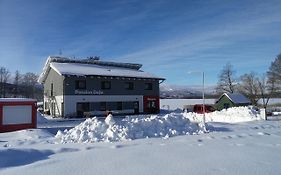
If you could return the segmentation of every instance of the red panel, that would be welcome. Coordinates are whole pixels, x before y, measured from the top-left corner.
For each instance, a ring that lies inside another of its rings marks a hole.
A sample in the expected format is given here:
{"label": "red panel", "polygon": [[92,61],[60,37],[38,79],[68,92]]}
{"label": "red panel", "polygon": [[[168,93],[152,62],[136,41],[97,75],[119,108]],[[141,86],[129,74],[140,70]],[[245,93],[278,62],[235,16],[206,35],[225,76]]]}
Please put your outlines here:
{"label": "red panel", "polygon": [[35,103],[37,102],[33,103],[32,108],[32,128],[36,128],[37,126],[37,103]]}
{"label": "red panel", "polygon": [[[3,132],[15,131],[18,130],[32,128],[36,128],[37,126],[37,108],[36,101],[13,101],[11,102],[0,102],[0,133]],[[23,105],[28,105],[32,106],[32,123],[28,124],[21,124],[7,125],[3,125],[3,106],[21,106]]]}
{"label": "red panel", "polygon": [[[159,113],[160,109],[160,107],[159,96],[145,96],[144,95],[143,100],[144,113]],[[149,102],[150,102],[153,101],[155,102],[155,107],[154,109],[150,108],[149,107]]]}
{"label": "red panel", "polygon": [[0,133],[2,129],[3,117],[3,106],[0,102]]}

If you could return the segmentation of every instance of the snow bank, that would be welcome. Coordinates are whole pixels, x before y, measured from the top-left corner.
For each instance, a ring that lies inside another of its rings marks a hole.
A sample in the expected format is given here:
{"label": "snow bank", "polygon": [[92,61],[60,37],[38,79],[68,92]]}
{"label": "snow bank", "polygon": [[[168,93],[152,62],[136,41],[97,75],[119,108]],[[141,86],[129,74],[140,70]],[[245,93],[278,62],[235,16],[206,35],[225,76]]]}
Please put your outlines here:
{"label": "snow bank", "polygon": [[[179,135],[185,135],[202,133],[204,131],[202,126],[198,123],[202,122],[203,116],[202,114],[190,113],[172,113],[164,115],[155,115],[148,117],[142,116],[128,117],[122,120],[114,120],[113,115],[108,115],[104,121],[99,120],[96,118],[90,118],[81,123],[77,126],[70,130],[60,131],[57,132],[56,137],[63,143],[73,142],[74,143],[101,142],[109,142],[125,140],[131,140],[143,138],[158,137],[168,138],[169,137]],[[259,113],[247,107],[234,107],[226,110],[218,111],[211,113],[206,113],[206,122],[219,122],[232,123],[252,121],[261,119]]]}
{"label": "snow bank", "polygon": [[37,124],[46,123],[49,121],[42,115],[44,114],[41,114],[41,113],[37,111]]}
{"label": "snow bank", "polygon": [[[261,119],[259,112],[256,111],[247,107],[235,107],[231,108],[225,109],[221,111],[217,111],[210,113],[206,113],[205,116],[205,121],[208,122],[218,122],[231,123],[246,122],[250,121],[259,120]],[[203,114],[189,113],[184,113],[184,116],[191,120],[191,121],[200,122],[201,122],[203,118]]]}
{"label": "snow bank", "polygon": [[70,142],[75,143],[100,142],[107,142],[138,139],[142,138],[159,137],[167,138],[173,136],[180,135],[184,135],[197,134],[202,132],[198,124],[191,123],[189,119],[185,117],[181,114],[171,113],[163,116],[154,115],[149,117],[141,117],[141,116],[129,118],[119,121],[114,121],[114,120],[111,114],[106,118],[104,122],[99,120],[96,118],[91,118],[87,119],[83,122],[71,130],[60,131],[55,135],[62,143],[66,143]]}

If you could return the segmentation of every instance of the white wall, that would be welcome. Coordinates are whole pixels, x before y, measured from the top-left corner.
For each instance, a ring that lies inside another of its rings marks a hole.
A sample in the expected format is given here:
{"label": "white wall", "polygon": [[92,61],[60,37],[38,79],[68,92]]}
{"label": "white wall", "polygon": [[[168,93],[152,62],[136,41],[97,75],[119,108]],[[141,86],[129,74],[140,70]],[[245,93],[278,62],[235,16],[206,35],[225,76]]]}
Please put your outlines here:
{"label": "white wall", "polygon": [[30,105],[23,105],[19,106],[3,106],[3,125],[16,124],[28,124],[32,123],[32,106]]}
{"label": "white wall", "polygon": [[[189,105],[202,104],[202,99],[160,99],[160,109],[167,109],[169,105],[169,109],[172,110],[174,110],[178,108],[182,110],[184,105]],[[216,99],[205,99],[205,104],[215,104]]]}
{"label": "white wall", "polygon": [[60,116],[63,115],[62,112],[62,108],[63,96],[55,96],[56,104],[57,105],[55,111],[56,115]]}

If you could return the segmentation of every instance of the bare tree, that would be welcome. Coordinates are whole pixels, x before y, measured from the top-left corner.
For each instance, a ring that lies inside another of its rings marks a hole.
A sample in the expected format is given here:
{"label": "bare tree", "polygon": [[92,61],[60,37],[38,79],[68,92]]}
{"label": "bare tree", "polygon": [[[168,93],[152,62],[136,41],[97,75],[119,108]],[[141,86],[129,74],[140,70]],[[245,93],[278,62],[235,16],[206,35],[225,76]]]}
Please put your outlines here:
{"label": "bare tree", "polygon": [[277,88],[275,89],[280,91],[281,83],[281,54],[279,54],[271,64],[271,65],[268,72],[267,73],[268,81],[271,82],[275,82],[275,86],[279,88]]}
{"label": "bare tree", "polygon": [[22,76],[18,70],[15,72],[14,82],[14,86],[13,93],[14,97],[18,97],[19,95],[19,86],[20,86],[22,82],[21,83]]}
{"label": "bare tree", "polygon": [[240,77],[239,90],[239,91],[250,99],[253,105],[257,105],[257,103],[260,98],[260,92],[259,81],[260,81],[256,73],[252,72],[249,74],[245,74]]}
{"label": "bare tree", "polygon": [[219,79],[217,85],[217,92],[224,92],[233,93],[235,92],[236,84],[235,72],[232,65],[229,63],[227,63],[223,68],[218,77]]}
{"label": "bare tree", "polygon": [[271,81],[275,79],[273,79],[269,80],[264,74],[259,80],[259,86],[260,94],[262,101],[262,107],[266,109],[269,101],[271,97],[272,98],[273,97],[275,92],[276,92],[276,85],[275,81]]}
{"label": "bare tree", "polygon": [[35,96],[35,92],[36,88],[35,88],[37,84],[38,75],[37,75],[33,73],[29,72],[25,74],[24,73],[22,80],[23,83],[22,83],[25,88],[25,96],[28,98],[34,98]]}
{"label": "bare tree", "polygon": [[8,83],[9,76],[10,78],[10,74],[9,70],[4,67],[0,67],[0,96],[2,97],[6,97],[6,86],[5,88],[7,81]]}

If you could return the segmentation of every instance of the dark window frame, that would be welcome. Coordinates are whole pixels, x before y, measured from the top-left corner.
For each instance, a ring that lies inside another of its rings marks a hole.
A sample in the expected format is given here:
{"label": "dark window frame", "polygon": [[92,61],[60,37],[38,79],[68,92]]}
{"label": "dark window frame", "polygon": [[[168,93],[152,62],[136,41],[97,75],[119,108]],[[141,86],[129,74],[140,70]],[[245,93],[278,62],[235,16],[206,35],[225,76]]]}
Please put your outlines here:
{"label": "dark window frame", "polygon": [[[102,81],[101,84],[101,89],[104,89],[102,90],[107,89],[111,89],[111,81]],[[108,86],[106,86],[107,83]]]}
{"label": "dark window frame", "polygon": [[52,82],[51,84],[51,91],[50,95],[53,96],[54,96],[54,92],[53,94],[54,90],[54,87]]}
{"label": "dark window frame", "polygon": [[134,90],[134,83],[132,82],[125,82],[125,89],[128,90]]}
{"label": "dark window frame", "polygon": [[117,110],[123,110],[123,103],[121,102],[117,102]]}
{"label": "dark window frame", "polygon": [[107,106],[106,102],[100,102],[100,111],[106,111],[107,109],[106,108],[106,104]]}
{"label": "dark window frame", "polygon": [[145,90],[153,90],[153,86],[152,83],[145,83]]}
{"label": "dark window frame", "polygon": [[[76,80],[75,83],[75,89],[78,90],[82,89],[86,89],[86,80]],[[83,85],[85,86],[81,86],[82,84],[81,83],[85,84]]]}

